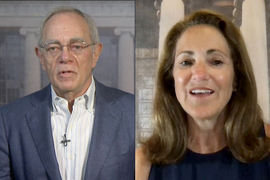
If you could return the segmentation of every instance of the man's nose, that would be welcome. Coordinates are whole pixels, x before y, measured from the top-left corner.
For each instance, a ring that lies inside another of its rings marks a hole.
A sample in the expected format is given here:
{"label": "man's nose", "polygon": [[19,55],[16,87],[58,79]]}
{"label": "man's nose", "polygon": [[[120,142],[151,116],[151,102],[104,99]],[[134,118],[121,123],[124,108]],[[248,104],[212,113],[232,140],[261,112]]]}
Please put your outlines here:
{"label": "man's nose", "polygon": [[60,62],[63,63],[67,63],[73,61],[73,59],[72,52],[70,50],[68,45],[62,45],[60,57]]}

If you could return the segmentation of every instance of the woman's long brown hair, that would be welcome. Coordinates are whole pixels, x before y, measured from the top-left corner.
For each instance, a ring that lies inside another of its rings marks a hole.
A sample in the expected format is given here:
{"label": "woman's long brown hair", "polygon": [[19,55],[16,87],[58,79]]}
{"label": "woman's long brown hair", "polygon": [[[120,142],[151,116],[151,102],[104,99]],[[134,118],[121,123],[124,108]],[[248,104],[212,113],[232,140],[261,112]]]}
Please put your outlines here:
{"label": "woman's long brown hair", "polygon": [[166,38],[162,58],[161,56],[157,77],[156,90],[153,109],[154,121],[152,135],[146,141],[142,141],[143,147],[146,154],[150,161],[154,164],[170,164],[180,161],[187,149],[187,116],[181,105],[178,101],[175,94],[174,81],[172,72],[174,63],[175,51],[177,41],[185,30],[190,27],[202,24],[216,27],[225,37],[230,49],[233,62],[235,76],[236,78],[237,90],[233,93],[231,98],[226,107],[225,136],[230,150],[235,158],[242,162],[248,163],[257,161],[268,155],[270,146],[268,138],[259,136],[260,131],[263,125],[261,110],[258,104],[257,97],[257,92],[255,79],[250,60],[243,38],[238,28],[227,17],[212,11],[204,10],[200,10],[187,17],[173,26]]}

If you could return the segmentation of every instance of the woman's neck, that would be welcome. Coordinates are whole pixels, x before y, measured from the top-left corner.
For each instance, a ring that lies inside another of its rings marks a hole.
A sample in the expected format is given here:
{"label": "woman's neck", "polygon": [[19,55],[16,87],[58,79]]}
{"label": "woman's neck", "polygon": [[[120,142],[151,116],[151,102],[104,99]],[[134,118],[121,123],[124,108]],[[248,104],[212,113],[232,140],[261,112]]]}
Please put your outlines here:
{"label": "woman's neck", "polygon": [[189,125],[188,134],[188,148],[194,152],[202,154],[208,154],[216,152],[224,148],[227,144],[224,131],[224,125],[225,121],[223,117],[219,115],[219,117],[211,119],[203,120],[194,120],[193,118],[189,117],[188,118]]}

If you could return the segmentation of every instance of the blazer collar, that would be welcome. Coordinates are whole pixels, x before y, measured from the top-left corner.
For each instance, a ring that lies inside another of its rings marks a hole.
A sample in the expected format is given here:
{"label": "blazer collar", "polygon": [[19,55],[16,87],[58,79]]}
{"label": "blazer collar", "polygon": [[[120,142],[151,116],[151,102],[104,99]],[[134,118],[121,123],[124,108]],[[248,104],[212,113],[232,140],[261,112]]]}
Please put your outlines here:
{"label": "blazer collar", "polygon": [[55,153],[53,140],[52,133],[50,117],[51,107],[51,95],[50,86],[46,86],[43,90],[39,91],[35,97],[31,102],[33,106],[33,110],[31,112],[27,112],[26,116],[27,122],[35,144],[39,155],[42,162],[50,178],[56,180],[61,180],[61,177]]}
{"label": "blazer collar", "polygon": [[[95,113],[93,129],[86,169],[85,178],[91,177],[91,179],[96,179],[108,154],[113,142],[113,140],[118,130],[122,114],[115,110],[115,108],[113,105],[114,102],[108,91],[108,88],[101,84],[95,79],[96,90],[95,99]],[[35,144],[41,160],[50,178],[56,180],[61,180],[61,177],[55,153],[51,125],[51,119],[50,115],[52,107],[50,85],[38,92],[36,98],[31,101],[33,108],[32,112],[27,112],[26,117],[30,131],[32,135]]]}
{"label": "blazer collar", "polygon": [[85,180],[90,178],[92,179],[96,179],[100,170],[101,170],[102,166],[105,161],[113,142],[113,140],[118,131],[119,126],[121,117],[122,114],[115,110],[114,103],[114,101],[111,101],[110,93],[108,92],[108,88],[101,84],[95,80],[96,84],[96,92],[95,113],[93,129],[89,152],[85,176]]}

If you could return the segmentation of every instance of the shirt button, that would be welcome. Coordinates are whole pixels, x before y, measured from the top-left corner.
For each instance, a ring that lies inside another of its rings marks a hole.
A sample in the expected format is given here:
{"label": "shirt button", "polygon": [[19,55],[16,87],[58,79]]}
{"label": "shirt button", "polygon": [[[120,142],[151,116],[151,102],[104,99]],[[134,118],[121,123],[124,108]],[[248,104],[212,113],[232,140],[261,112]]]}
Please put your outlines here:
{"label": "shirt button", "polygon": [[73,156],[69,156],[69,159],[72,160],[73,158]]}

